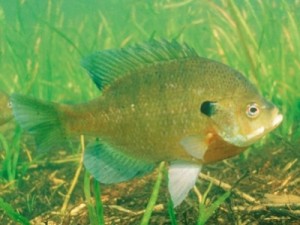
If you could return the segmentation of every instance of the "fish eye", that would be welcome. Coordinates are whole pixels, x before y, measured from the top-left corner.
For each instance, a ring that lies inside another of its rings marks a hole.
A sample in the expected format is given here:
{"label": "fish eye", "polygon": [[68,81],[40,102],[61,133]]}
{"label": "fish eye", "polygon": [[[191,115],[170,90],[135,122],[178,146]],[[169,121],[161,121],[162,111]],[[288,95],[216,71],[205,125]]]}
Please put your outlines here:
{"label": "fish eye", "polygon": [[246,113],[248,117],[252,118],[256,118],[259,114],[260,111],[258,105],[256,103],[252,103],[248,105],[247,104],[247,108]]}

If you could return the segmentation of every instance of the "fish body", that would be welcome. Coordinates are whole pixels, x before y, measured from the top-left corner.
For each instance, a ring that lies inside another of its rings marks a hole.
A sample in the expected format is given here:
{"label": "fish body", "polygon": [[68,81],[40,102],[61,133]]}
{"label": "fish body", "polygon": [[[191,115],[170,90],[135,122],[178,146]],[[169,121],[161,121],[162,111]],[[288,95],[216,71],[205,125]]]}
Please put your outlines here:
{"label": "fish body", "polygon": [[96,179],[103,183],[115,183],[125,181],[137,176],[141,176],[153,169],[158,162],[169,161],[169,190],[175,206],[181,203],[195,183],[199,172],[203,164],[215,162],[236,155],[280,124],[282,116],[274,105],[262,97],[257,90],[245,77],[235,70],[223,64],[207,59],[198,56],[196,52],[186,45],[181,45],[176,42],[160,41],[151,41],[142,44],[117,50],[108,50],[95,53],[83,60],[83,65],[88,71],[91,77],[102,93],[98,98],[86,103],[73,105],[63,105],[51,103],[47,103],[16,94],[12,96],[12,100],[15,117],[22,127],[35,135],[39,147],[48,150],[63,146],[68,137],[81,134],[89,135],[99,138],[99,142],[88,145],[85,155],[84,162],[86,167]]}
{"label": "fish body", "polygon": [[[204,114],[200,112],[201,103],[209,99],[214,101],[218,101],[217,93],[212,90],[206,85],[205,80],[214,83],[211,77],[205,70],[201,71],[198,69],[209,65],[213,61],[199,60],[192,61],[190,60],[183,61],[181,62],[174,61],[168,65],[157,65],[156,68],[145,68],[141,71],[138,71],[120,82],[116,82],[103,91],[103,95],[94,101],[82,105],[68,106],[62,110],[65,117],[63,119],[66,123],[67,130],[78,134],[84,130],[85,134],[100,137],[102,141],[115,144],[115,148],[122,148],[122,152],[133,155],[141,160],[152,162],[158,162],[164,160],[171,161],[180,159],[180,160],[208,162],[215,160],[205,157],[198,160],[183,149],[181,142],[184,137],[197,136],[203,138],[205,142],[216,142],[214,145],[226,146],[226,142],[214,131],[212,121]],[[216,156],[222,159],[227,158],[221,150]],[[245,149],[240,147],[231,146],[231,150],[236,149]],[[74,118],[82,123],[74,123]],[[224,96],[225,90],[218,95]],[[218,90],[221,88],[212,88]],[[163,76],[166,74],[170,76]]]}

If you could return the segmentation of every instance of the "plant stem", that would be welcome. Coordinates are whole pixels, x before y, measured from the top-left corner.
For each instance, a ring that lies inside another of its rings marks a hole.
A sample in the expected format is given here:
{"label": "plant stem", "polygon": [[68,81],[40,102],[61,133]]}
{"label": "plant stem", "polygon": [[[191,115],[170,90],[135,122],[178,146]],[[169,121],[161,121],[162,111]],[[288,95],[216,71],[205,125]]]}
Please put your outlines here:
{"label": "plant stem", "polygon": [[149,223],[151,216],[152,213],[158,197],[159,191],[161,184],[163,176],[163,170],[165,166],[165,162],[161,162],[159,166],[157,179],[156,180],[154,187],[153,186],[153,191],[150,198],[145,211],[144,215],[140,224],[142,225],[146,225],[149,224]]}

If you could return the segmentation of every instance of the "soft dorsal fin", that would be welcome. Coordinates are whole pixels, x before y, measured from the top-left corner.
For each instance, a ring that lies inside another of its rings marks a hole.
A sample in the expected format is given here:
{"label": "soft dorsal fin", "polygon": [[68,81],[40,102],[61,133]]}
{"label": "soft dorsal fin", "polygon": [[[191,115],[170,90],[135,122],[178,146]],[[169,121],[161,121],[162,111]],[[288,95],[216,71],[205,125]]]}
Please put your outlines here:
{"label": "soft dorsal fin", "polygon": [[119,49],[113,49],[96,52],[82,60],[82,65],[89,73],[92,79],[100,90],[117,79],[118,78],[135,70],[160,62],[160,63],[172,60],[196,57],[198,56],[196,52],[186,44],[180,44],[174,40],[170,42],[165,40],[158,41],[156,40],[151,40],[149,41]]}

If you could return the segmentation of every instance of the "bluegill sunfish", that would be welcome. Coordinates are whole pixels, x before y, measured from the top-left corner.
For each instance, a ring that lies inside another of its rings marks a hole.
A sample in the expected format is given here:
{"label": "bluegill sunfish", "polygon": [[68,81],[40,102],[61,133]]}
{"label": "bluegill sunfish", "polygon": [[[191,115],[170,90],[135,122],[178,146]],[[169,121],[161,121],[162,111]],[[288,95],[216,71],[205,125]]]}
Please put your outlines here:
{"label": "bluegill sunfish", "polygon": [[181,203],[195,183],[202,165],[218,161],[236,155],[279,125],[283,118],[276,107],[260,95],[257,89],[239,72],[221,63],[201,57],[191,48],[187,45],[176,42],[160,41],[153,40],[147,42],[119,49],[108,50],[97,52],[84,59],[82,63],[97,86],[102,91],[102,95],[95,99],[85,103],[73,105],[49,103],[16,94],[11,97],[15,117],[22,127],[34,135],[39,149],[50,150],[65,146],[65,142],[69,137],[82,134],[97,137],[100,141],[88,145],[84,157],[84,165],[96,179],[102,183],[116,183],[126,181],[150,172],[161,161],[169,161],[169,191],[175,207]]}

